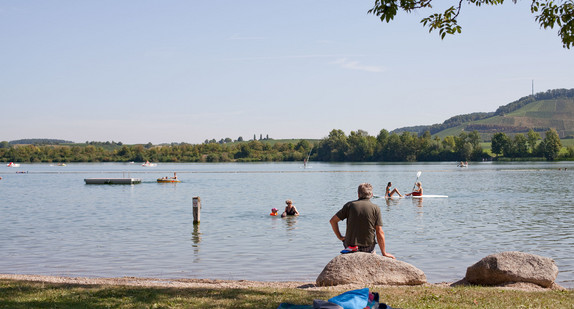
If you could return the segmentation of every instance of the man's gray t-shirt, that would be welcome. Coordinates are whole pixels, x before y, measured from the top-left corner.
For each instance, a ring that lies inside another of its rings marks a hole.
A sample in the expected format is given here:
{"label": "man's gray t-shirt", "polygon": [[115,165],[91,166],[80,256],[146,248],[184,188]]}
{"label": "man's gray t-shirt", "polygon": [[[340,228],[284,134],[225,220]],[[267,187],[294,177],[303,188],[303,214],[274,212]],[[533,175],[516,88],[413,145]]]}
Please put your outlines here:
{"label": "man's gray t-shirt", "polygon": [[336,213],[336,216],[341,220],[347,219],[346,225],[345,246],[371,246],[376,244],[376,226],[382,226],[382,220],[379,206],[371,202],[370,199],[361,199],[349,202],[345,204],[341,210]]}

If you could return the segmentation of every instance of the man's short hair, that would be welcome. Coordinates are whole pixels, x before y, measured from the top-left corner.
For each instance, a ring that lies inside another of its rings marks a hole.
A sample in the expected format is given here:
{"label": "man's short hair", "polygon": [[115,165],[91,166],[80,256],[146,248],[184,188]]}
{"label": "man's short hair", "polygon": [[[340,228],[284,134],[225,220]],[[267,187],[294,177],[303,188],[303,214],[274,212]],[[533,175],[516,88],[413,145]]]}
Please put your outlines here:
{"label": "man's short hair", "polygon": [[359,185],[358,190],[358,195],[360,199],[367,199],[372,197],[373,193],[373,188],[371,184],[367,183],[363,183]]}

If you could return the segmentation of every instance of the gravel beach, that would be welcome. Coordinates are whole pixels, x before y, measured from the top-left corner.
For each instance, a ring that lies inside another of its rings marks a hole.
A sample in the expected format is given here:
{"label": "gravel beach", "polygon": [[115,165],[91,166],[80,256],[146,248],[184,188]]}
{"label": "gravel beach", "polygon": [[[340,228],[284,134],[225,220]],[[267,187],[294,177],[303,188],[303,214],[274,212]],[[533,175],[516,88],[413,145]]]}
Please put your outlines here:
{"label": "gravel beach", "polygon": [[[290,281],[259,281],[237,280],[199,279],[165,279],[151,278],[129,277],[107,278],[77,277],[50,276],[40,275],[0,274],[0,279],[40,282],[63,284],[92,285],[118,285],[148,287],[179,288],[200,288],[223,289],[254,288],[297,288],[309,290],[349,290],[353,289],[364,288],[364,284],[356,284],[342,285],[331,287],[317,287],[314,282]],[[543,291],[547,289],[532,284],[522,283],[515,283],[495,288],[526,290],[527,291]],[[454,283],[442,282],[444,283],[427,283],[422,286],[449,287]],[[556,285],[553,289],[567,290],[564,288]],[[410,286],[403,286],[406,288],[412,287]]]}

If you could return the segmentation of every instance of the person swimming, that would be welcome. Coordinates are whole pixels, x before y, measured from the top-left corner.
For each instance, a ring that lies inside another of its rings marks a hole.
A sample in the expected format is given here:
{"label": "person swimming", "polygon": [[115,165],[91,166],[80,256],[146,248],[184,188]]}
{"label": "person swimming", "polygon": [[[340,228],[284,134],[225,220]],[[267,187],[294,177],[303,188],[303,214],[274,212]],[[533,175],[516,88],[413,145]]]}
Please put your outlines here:
{"label": "person swimming", "polygon": [[390,182],[388,182],[385,192],[385,198],[391,198],[393,194],[397,193],[400,197],[403,197],[403,195],[399,192],[397,188],[395,188],[391,190],[392,183]]}
{"label": "person swimming", "polygon": [[281,215],[281,217],[292,216],[298,216],[299,214],[299,213],[294,205],[290,199],[286,200],[286,205],[285,210]]}
{"label": "person swimming", "polygon": [[278,209],[276,208],[272,208],[271,211],[270,216],[277,216],[278,214]]}

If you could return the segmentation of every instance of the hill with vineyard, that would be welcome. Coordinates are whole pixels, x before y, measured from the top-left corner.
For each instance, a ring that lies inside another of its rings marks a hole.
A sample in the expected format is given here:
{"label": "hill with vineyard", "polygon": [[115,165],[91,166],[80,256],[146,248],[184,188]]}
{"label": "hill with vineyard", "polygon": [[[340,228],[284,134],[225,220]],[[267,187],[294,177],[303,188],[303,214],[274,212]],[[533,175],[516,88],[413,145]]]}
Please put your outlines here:
{"label": "hill with vineyard", "polygon": [[574,138],[574,89],[556,89],[522,98],[499,108],[495,112],[487,113],[473,113],[451,117],[441,124],[400,128],[393,131],[397,133],[408,131],[418,133],[423,133],[428,130],[434,136],[442,137],[458,135],[463,132],[479,131],[483,139],[488,140],[493,133],[502,132],[507,134],[524,133],[531,129],[542,133],[552,128],[556,130],[561,138]]}

